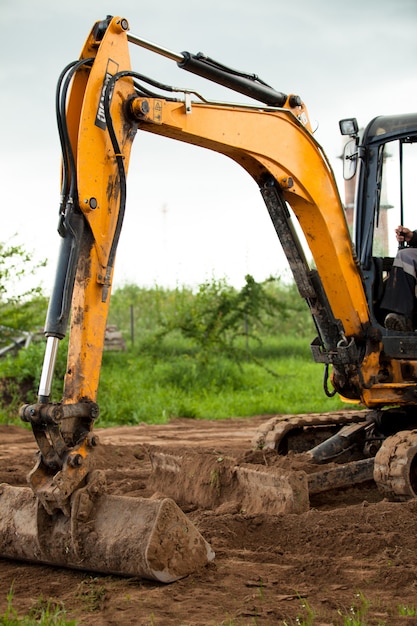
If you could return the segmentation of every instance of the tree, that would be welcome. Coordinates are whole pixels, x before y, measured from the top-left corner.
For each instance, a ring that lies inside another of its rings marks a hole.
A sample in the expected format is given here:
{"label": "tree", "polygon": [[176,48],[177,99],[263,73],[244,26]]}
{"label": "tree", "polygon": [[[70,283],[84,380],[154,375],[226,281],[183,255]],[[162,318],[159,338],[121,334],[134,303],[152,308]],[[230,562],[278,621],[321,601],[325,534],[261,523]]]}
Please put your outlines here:
{"label": "tree", "polygon": [[8,242],[0,242],[0,343],[4,343],[18,330],[31,330],[41,325],[44,321],[46,305],[46,300],[39,285],[33,283],[33,277],[40,268],[45,266],[46,261],[35,262],[32,253],[28,252],[22,245]]}
{"label": "tree", "polygon": [[[240,291],[229,285],[223,280],[212,280],[201,284],[196,294],[190,300],[182,301],[173,314],[160,321],[161,329],[154,336],[154,340],[159,341],[173,331],[179,331],[186,338],[192,341],[198,350],[197,357],[204,360],[214,353],[226,355],[238,362],[245,358],[256,359],[248,349],[248,340],[251,339],[260,344],[259,330],[266,325],[268,320],[277,315],[281,317],[287,315],[287,306],[280,301],[279,295],[268,291],[267,286],[271,279],[261,283],[256,282],[252,276],[246,275],[245,284]],[[243,344],[237,340],[242,338],[247,341]]]}

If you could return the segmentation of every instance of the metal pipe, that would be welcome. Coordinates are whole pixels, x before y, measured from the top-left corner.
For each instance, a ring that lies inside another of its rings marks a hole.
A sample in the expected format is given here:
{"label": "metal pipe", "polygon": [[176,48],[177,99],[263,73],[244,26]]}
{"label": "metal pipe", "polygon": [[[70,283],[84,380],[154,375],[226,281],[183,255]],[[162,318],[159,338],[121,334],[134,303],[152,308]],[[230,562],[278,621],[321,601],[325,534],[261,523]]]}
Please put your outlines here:
{"label": "metal pipe", "polygon": [[128,33],[127,36],[129,42],[166,57],[178,63],[183,62],[185,57],[182,54],[176,53],[156,44],[149,41],[141,38],[131,33]]}

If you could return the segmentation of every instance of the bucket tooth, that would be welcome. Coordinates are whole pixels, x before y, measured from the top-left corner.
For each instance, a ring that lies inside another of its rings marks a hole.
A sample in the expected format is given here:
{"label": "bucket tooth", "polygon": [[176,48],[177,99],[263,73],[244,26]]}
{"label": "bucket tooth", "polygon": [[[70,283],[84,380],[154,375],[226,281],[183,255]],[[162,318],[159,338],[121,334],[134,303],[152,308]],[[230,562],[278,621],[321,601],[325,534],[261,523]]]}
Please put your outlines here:
{"label": "bucket tooth", "polygon": [[72,510],[71,517],[67,517],[61,512],[49,515],[34,495],[31,489],[0,484],[0,557],[41,563],[109,574],[136,576],[169,583],[184,577],[200,569],[215,557],[210,546],[177,505],[169,498],[157,499],[134,498],[125,496],[101,495],[95,501],[92,511],[86,511],[86,507],[80,506]]}

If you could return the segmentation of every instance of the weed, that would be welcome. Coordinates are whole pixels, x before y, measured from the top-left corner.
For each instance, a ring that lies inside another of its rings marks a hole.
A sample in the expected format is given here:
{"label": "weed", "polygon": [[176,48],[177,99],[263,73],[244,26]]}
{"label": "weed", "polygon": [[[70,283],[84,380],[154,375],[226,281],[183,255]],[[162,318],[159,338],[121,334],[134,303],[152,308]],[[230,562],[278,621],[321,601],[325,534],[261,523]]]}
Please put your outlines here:
{"label": "weed", "polygon": [[12,585],[7,595],[7,606],[4,614],[0,616],[0,626],[76,626],[76,620],[66,620],[66,612],[62,603],[40,597],[35,604],[30,610],[28,615],[20,618],[17,611],[13,606],[13,601],[14,593]]}
{"label": "weed", "polygon": [[76,598],[82,602],[86,611],[92,612],[100,610],[102,606],[106,593],[105,587],[99,583],[99,579],[94,577],[90,577],[82,581],[77,588]]}
{"label": "weed", "polygon": [[366,598],[362,592],[358,592],[355,596],[356,600],[349,608],[349,610],[344,612],[338,611],[343,619],[343,626],[365,626],[366,622],[366,617],[369,611],[370,603]]}
{"label": "weed", "polygon": [[398,614],[401,616],[417,616],[417,609],[414,604],[413,604],[409,606],[405,605],[399,605],[398,608]]}
{"label": "weed", "polygon": [[299,596],[299,600],[300,600],[303,611],[303,615],[298,615],[296,619],[296,624],[302,626],[313,626],[316,615],[315,612],[306,599]]}
{"label": "weed", "polygon": [[36,602],[29,612],[29,617],[37,624],[47,625],[48,624],[75,624],[75,621],[67,622],[65,618],[65,610],[63,604],[54,600],[46,599],[41,596]]}

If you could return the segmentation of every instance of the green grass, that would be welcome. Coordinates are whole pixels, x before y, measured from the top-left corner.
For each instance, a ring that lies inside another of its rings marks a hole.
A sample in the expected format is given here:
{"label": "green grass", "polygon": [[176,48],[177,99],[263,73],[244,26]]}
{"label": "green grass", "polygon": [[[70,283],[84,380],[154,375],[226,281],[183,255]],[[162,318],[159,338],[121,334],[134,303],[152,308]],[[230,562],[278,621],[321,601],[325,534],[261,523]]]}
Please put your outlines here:
{"label": "green grass", "polygon": [[25,616],[19,617],[18,613],[13,604],[14,591],[12,586],[7,595],[7,606],[5,612],[0,617],[0,626],[76,626],[76,621],[67,619],[65,609],[61,603],[50,600],[46,600],[42,597],[38,598],[35,604]]}
{"label": "green grass", "polygon": [[[277,621],[277,626],[314,626],[330,620],[334,626],[388,626],[396,616],[392,615],[385,620],[380,617],[381,605],[375,606],[362,592],[355,594],[351,606],[333,611],[331,616],[322,610],[316,611],[304,597],[299,597],[299,608],[295,618],[284,618]],[[77,626],[77,620],[67,618],[66,611],[62,603],[51,600],[46,600],[42,597],[38,598],[26,615],[20,617],[13,605],[14,592],[12,587],[7,595],[7,606],[5,612],[0,617],[0,626]],[[76,590],[76,596],[84,605],[84,610],[88,612],[100,610],[102,599],[102,587],[97,585],[98,579],[94,578],[86,582],[85,588]],[[226,618],[220,622],[216,621],[210,622],[210,626],[257,626],[258,620],[254,616],[250,621],[230,618]],[[408,605],[403,604],[398,607],[397,616],[416,616],[417,612],[414,604]],[[149,626],[160,622],[152,613],[149,617]],[[263,601],[263,593],[260,587],[260,600]],[[95,584],[94,590],[90,589],[90,582]],[[377,609],[378,617],[373,614]],[[181,626],[188,626],[187,621]]]}
{"label": "green grass", "polygon": [[[233,358],[220,354],[201,354],[180,338],[165,341],[158,349],[144,350],[135,345],[124,352],[109,352],[104,354],[98,398],[100,417],[97,424],[101,426],[132,425],[142,422],[163,423],[174,417],[186,417],[198,419],[222,419],[227,417],[282,413],[286,414],[320,412],[335,410],[344,406],[338,397],[329,399],[322,390],[323,367],[312,360],[307,339],[294,337],[265,337],[261,346],[253,347],[251,357]],[[20,378],[9,378],[12,392],[0,409],[0,423],[21,423],[17,417],[20,404],[36,401],[37,385],[44,346],[33,346],[26,351],[22,350],[14,361],[4,362],[0,365],[0,376],[12,376],[17,369]],[[58,402],[62,387],[59,370],[55,383],[54,400]],[[65,344],[61,348],[61,374],[65,366]],[[18,393],[22,381],[25,388],[25,394]],[[31,367],[33,382],[28,385]]]}
{"label": "green grass", "polygon": [[163,351],[160,355],[139,354],[135,351],[124,353],[106,353],[104,359],[98,401],[101,408],[100,425],[135,424],[141,422],[162,423],[173,417],[186,417],[200,419],[219,419],[235,416],[248,416],[260,414],[325,412],[343,407],[339,398],[327,399],[322,388],[323,368],[312,361],[305,339],[273,339],[275,350],[272,350],[272,338],[264,355],[258,350],[256,356],[259,364],[249,360],[238,363],[222,355],[214,355],[203,361],[182,347],[174,352]]}
{"label": "green grass", "polygon": [[406,617],[413,616],[413,617],[417,616],[417,608],[414,604],[408,605],[403,604],[398,606],[398,614],[401,616],[408,616]]}
{"label": "green grass", "polygon": [[[128,347],[125,353],[104,353],[98,398],[101,413],[98,424],[102,426],[165,422],[174,417],[186,417],[198,419],[220,419],[233,416],[249,416],[259,414],[287,414],[331,411],[344,406],[338,397],[328,399],[323,390],[323,366],[314,363],[309,346],[316,332],[308,310],[293,285],[287,286],[278,279],[259,284],[246,276],[246,286],[239,292],[220,280],[203,284],[196,294],[186,289],[167,290],[156,288],[146,290],[131,284],[114,292],[110,309],[109,323],[116,324],[124,334]],[[19,351],[17,355],[0,359],[0,423],[20,423],[18,413],[20,404],[36,402],[45,345],[42,341]],[[59,348],[51,400],[57,402],[61,401],[68,339],[64,339]],[[131,313],[134,317],[134,344],[130,341]]]}

